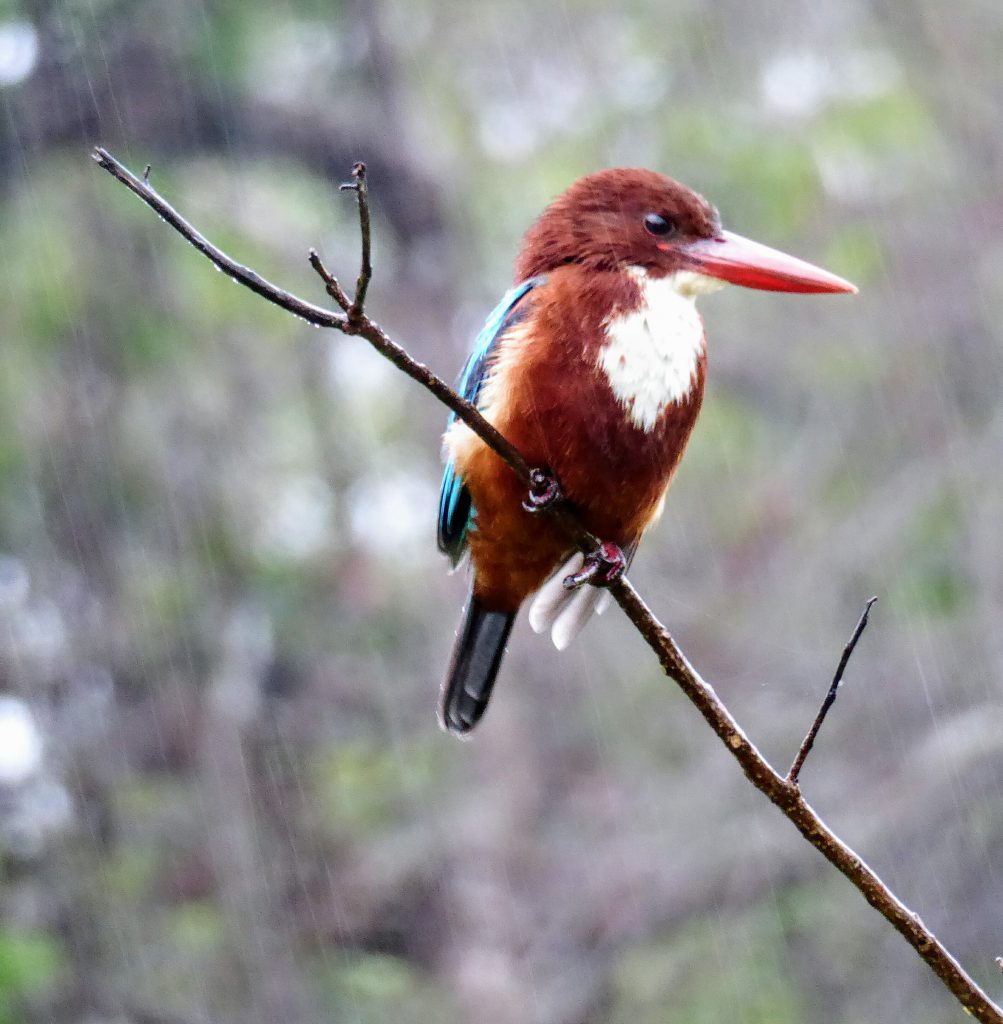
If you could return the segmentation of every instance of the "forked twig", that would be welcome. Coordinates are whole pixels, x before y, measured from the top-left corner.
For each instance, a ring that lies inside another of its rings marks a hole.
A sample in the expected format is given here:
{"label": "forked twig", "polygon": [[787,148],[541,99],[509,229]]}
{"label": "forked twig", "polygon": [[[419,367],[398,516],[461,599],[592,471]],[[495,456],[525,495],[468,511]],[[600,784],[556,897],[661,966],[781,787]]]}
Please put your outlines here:
{"label": "forked twig", "polygon": [[[355,319],[348,318],[347,310],[352,304],[343,293],[346,312],[341,314],[306,301],[270,282],[251,269],[237,262],[208,240],[145,181],[138,178],[103,148],[97,147],[93,152],[94,161],[127,187],[224,273],[278,307],[316,326],[338,330],[345,334],[362,337],[401,370],[422,385],[451,410],[476,433],[529,485],[530,468],[515,447],[494,428],[473,405],[466,401],[424,365],[416,361],[364,312]],[[338,283],[325,270],[315,250],[310,250],[310,263],[327,283]]]}
{"label": "forked twig", "polygon": [[[867,901],[900,933],[973,1017],[984,1024],[1003,1024],[1003,1013],[912,910],[905,906],[862,859],[835,834],[804,799],[796,783],[780,775],[755,747],[708,683],[693,669],[674,641],[624,576],[609,585],[609,589],[655,654],[667,675],[673,678],[743,768],[747,778],[779,808],[805,838],[851,881]],[[469,403],[392,340],[364,311],[364,301],[371,273],[367,251],[364,255],[354,301],[345,306],[332,289],[331,278],[314,252],[310,261],[344,312],[336,313],[311,304],[268,282],[212,245],[145,182],[140,180],[103,149],[94,150],[95,161],[135,193],[221,270],[274,304],[314,324],[365,338],[397,367],[424,386],[498,454],[529,487],[532,472],[517,450]],[[570,537],[587,552],[597,543],[565,503],[557,503],[547,514],[554,516],[568,531]],[[360,227],[367,231],[362,219],[369,211],[360,191]]]}
{"label": "forked twig", "polygon": [[371,251],[371,228],[365,162],[356,162],[352,169],[353,182],[340,185],[340,191],[354,191],[357,197],[360,225],[361,247],[361,266],[357,280],[354,300],[347,311],[350,320],[356,320],[362,315],[366,296],[372,276]]}

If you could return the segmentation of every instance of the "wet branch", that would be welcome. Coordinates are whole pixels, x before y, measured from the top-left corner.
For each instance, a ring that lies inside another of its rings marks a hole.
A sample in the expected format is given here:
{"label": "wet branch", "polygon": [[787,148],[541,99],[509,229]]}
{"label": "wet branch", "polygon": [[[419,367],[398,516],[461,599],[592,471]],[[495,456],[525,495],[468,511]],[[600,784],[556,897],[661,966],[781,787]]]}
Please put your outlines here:
{"label": "wet branch", "polygon": [[[609,585],[609,590],[657,657],[666,674],[675,681],[736,759],[751,783],[774,803],[806,839],[858,889],[867,901],[904,937],[974,1019],[986,1024],[1003,1024],[1003,1014],[915,913],[903,904],[864,861],[831,830],[802,796],[795,778],[781,776],[756,748],[711,687],[691,666],[664,626],[657,619],[625,576]],[[216,266],[263,298],[315,325],[363,337],[403,372],[424,386],[496,452],[530,488],[533,484],[532,470],[518,452],[482,415],[426,367],[416,361],[364,312],[364,302],[372,272],[369,253],[368,197],[364,170],[353,169],[354,182],[348,186],[357,192],[363,241],[362,262],[354,297],[351,301],[312,249],[309,260],[342,312],[337,313],[309,303],[276,286],[235,261],[213,245],[156,193],[146,178],[140,180],[103,149],[93,151],[96,162],[135,193]],[[566,504],[558,503],[546,513],[556,517],[583,551],[593,550],[598,543]],[[809,735],[813,741],[839,686],[837,677]],[[866,621],[866,611],[836,671],[839,678]]]}
{"label": "wet branch", "polygon": [[867,602],[863,612],[842,654],[831,684],[818,713],[801,746],[786,776],[786,782],[797,785],[800,772],[828,713],[835,701],[846,667],[867,624],[870,611],[878,597],[872,597]]}
{"label": "wet branch", "polygon": [[366,178],[366,164],[357,161],[352,167],[353,182],[340,185],[341,191],[354,191],[357,197],[360,225],[361,257],[361,265],[356,285],[355,298],[347,312],[350,320],[357,320],[362,316],[367,290],[372,277],[371,250],[371,233],[368,197],[368,184]]}
{"label": "wet branch", "polygon": [[[273,304],[316,326],[338,330],[345,334],[362,337],[403,372],[426,388],[500,456],[530,489],[534,486],[536,470],[529,466],[518,451],[479,411],[424,365],[416,361],[364,312],[362,307],[372,272],[368,240],[369,236],[368,190],[365,183],[365,165],[358,162],[353,168],[354,181],[344,187],[357,192],[363,243],[362,260],[354,300],[350,300],[337,279],[327,270],[315,249],[308,251],[308,261],[324,282],[327,291],[344,312],[338,313],[310,303],[275,285],[230,257],[207,239],[163,198],[149,183],[150,166],[146,166],[142,181],[100,146],[91,153],[96,163],[129,188],[220,270]],[[598,541],[560,501],[548,509],[584,553],[597,548]]]}
{"label": "wet branch", "polygon": [[312,248],[308,251],[308,261],[324,282],[328,294],[337,302],[341,309],[347,313],[352,303],[338,281],[326,268],[316,250]]}
{"label": "wet branch", "polygon": [[95,162],[131,190],[219,269],[271,303],[316,326],[338,330],[345,334],[362,337],[406,374],[426,388],[474,431],[523,479],[530,482],[530,469],[517,451],[478,411],[424,365],[416,361],[361,310],[354,316],[349,315],[353,306],[338,283],[324,268],[315,251],[310,251],[310,262],[325,281],[329,293],[345,312],[337,313],[304,300],[281,288],[234,260],[210,242],[153,189],[147,178],[141,180],[102,148],[96,148],[92,154]]}

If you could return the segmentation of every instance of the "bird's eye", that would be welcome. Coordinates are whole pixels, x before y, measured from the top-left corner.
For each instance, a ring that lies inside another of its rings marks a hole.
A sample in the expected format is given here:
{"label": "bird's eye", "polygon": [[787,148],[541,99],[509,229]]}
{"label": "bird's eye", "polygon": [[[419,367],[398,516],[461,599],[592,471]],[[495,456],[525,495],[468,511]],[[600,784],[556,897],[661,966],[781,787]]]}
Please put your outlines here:
{"label": "bird's eye", "polygon": [[658,236],[665,236],[673,233],[676,229],[676,225],[673,221],[662,216],[656,213],[648,213],[644,219],[644,224],[645,228],[650,234]]}

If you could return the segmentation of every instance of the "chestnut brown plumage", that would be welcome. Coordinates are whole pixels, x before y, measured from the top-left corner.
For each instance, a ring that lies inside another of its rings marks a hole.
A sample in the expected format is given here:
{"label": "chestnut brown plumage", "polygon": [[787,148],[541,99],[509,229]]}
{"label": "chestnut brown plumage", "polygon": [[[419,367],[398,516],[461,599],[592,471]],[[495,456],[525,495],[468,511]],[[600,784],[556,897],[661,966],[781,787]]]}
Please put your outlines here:
{"label": "chestnut brown plumage", "polygon": [[[589,530],[629,558],[658,515],[699,413],[707,371],[703,327],[694,305],[696,296],[728,282],[764,289],[807,292],[853,291],[853,286],[826,271],[723,230],[716,210],[694,191],[654,171],[616,168],[583,177],[552,203],[526,233],[515,264],[516,287],[490,317],[460,382],[464,392],[532,465],[546,468]],[[524,508],[524,487],[490,448],[460,422],[451,422],[444,440],[449,459],[440,507],[440,544],[456,561],[467,548],[473,569],[471,594],[443,693],[442,719],[447,728],[461,733],[471,729],[485,709],[514,617],[521,604],[569,561],[575,550],[557,523]],[[546,597],[533,626],[555,626],[555,641],[562,647],[596,604],[596,593],[572,594]]]}

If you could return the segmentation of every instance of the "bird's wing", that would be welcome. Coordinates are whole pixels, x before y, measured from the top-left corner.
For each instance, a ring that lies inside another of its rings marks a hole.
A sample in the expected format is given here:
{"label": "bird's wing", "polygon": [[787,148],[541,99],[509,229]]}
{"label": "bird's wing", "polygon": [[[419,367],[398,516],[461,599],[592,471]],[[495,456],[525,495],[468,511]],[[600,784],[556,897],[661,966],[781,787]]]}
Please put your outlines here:
{"label": "bird's wing", "polygon": [[[540,276],[522,282],[507,293],[489,316],[475,341],[474,346],[457,383],[457,390],[467,401],[476,404],[484,382],[490,373],[491,358],[499,340],[525,313],[525,307],[520,308],[520,303],[531,290],[544,282],[547,278]],[[438,520],[438,548],[449,556],[455,566],[461,558],[466,545],[466,536],[474,510],[469,492],[457,472],[453,460],[449,459],[445,468],[441,487]],[[447,431],[456,419],[455,413],[451,413],[447,422]]]}

